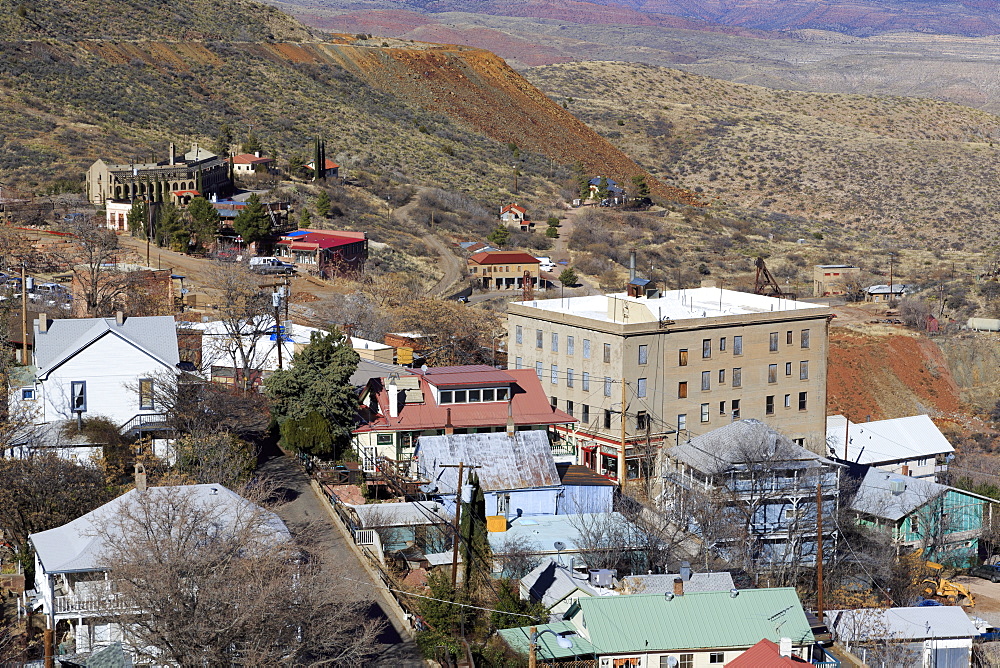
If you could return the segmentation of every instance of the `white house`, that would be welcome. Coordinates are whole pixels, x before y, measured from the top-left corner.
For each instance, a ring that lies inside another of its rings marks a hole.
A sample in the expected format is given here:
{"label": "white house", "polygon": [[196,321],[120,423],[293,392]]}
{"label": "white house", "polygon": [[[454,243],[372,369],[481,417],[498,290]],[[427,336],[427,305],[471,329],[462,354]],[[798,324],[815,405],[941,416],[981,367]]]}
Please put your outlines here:
{"label": "white house", "polygon": [[106,219],[106,225],[109,230],[117,232],[128,232],[128,222],[127,218],[132,208],[132,202],[125,200],[117,200],[109,199],[105,201]]}
{"label": "white house", "polygon": [[143,482],[137,488],[60,527],[29,535],[29,539],[35,551],[35,598],[31,604],[33,610],[44,614],[48,626],[60,638],[71,632],[76,644],[74,651],[84,653],[122,641],[128,642],[127,631],[101,615],[115,606],[114,572],[108,570],[106,548],[108,537],[123,531],[121,520],[129,512],[136,513],[141,494],[158,495],[186,495],[185,502],[206,512],[221,532],[238,528],[241,522],[252,521],[260,524],[270,537],[283,541],[291,538],[287,528],[278,516],[257,506],[221,485],[205,484],[146,488]]}
{"label": "white house", "polygon": [[13,399],[24,408],[33,410],[35,424],[51,423],[91,417],[105,417],[124,430],[136,425],[154,421],[163,414],[155,401],[154,383],[177,377],[179,358],[176,329],[173,318],[169,316],[99,318],[49,320],[43,313],[34,325],[34,376],[13,389]]}
{"label": "white house", "polygon": [[[841,415],[827,416],[827,444],[831,457],[844,463],[856,463],[903,475],[934,480],[936,474],[946,472],[948,459],[955,449],[927,415],[917,415],[894,419],[856,423]],[[847,439],[846,450],[843,444]]]}

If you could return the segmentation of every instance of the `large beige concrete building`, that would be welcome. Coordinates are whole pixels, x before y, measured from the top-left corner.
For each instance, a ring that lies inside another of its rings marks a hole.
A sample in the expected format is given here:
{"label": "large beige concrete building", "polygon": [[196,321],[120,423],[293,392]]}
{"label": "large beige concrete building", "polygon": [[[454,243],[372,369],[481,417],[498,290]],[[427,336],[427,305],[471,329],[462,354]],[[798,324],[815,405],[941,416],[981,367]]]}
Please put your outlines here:
{"label": "large beige concrete building", "polygon": [[[579,419],[580,424],[558,428],[568,447],[576,451],[579,462],[616,480],[623,466],[629,477],[639,477],[653,462],[660,445],[673,445],[741,418],[758,418],[814,452],[824,454],[829,309],[824,306],[708,287],[698,289],[650,293],[650,297],[613,294],[511,303],[508,310],[509,367],[535,369],[553,405]],[[624,430],[621,417],[623,402],[625,407]]]}
{"label": "large beige concrete building", "polygon": [[813,280],[815,297],[838,296],[847,294],[853,285],[857,284],[861,276],[861,271],[859,267],[852,265],[838,264],[832,265],[814,265],[814,275]]}
{"label": "large beige concrete building", "polygon": [[109,164],[99,159],[87,171],[87,195],[90,202],[103,206],[107,200],[128,201],[143,198],[156,202],[171,202],[175,204],[186,204],[195,193],[208,198],[227,195],[233,190],[228,165],[224,159],[194,144],[190,151],[181,156],[177,155],[174,144],[170,144],[168,157],[165,161],[150,163]]}

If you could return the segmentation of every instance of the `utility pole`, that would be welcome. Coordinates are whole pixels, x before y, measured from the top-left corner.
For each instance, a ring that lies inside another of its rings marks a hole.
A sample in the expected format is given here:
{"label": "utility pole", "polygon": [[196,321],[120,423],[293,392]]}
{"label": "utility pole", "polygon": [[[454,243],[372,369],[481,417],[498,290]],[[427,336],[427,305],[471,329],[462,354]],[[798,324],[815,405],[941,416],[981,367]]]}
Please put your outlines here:
{"label": "utility pole", "polygon": [[444,464],[440,465],[443,468],[458,468],[458,479],[455,502],[456,506],[454,524],[452,583],[453,590],[457,588],[458,554],[459,544],[461,539],[460,534],[460,522],[461,512],[463,475],[465,468],[475,469],[481,467],[474,465],[466,466],[462,461],[457,465],[448,465]]}
{"label": "utility pole", "polygon": [[282,350],[283,345],[282,338],[282,334],[280,322],[280,312],[283,292],[279,289],[272,293],[272,303],[274,308],[275,330],[275,337],[277,349],[278,370],[283,369]]}
{"label": "utility pole", "polygon": [[529,668],[537,668],[537,646],[536,642],[537,636],[537,626],[531,626],[529,632]]}
{"label": "utility pole", "polygon": [[894,255],[891,251],[889,254],[889,292],[888,299],[890,303],[893,301],[893,265]]}
{"label": "utility pole", "polygon": [[849,432],[850,421],[845,411],[845,432],[844,455],[844,462],[849,461],[848,456]]}
{"label": "utility pole", "polygon": [[822,472],[820,478],[817,482],[816,501],[817,507],[817,555],[816,559],[817,585],[817,593],[818,597],[817,608],[817,616],[821,624],[823,619],[824,609],[823,568],[823,518],[822,495]]}
{"label": "utility pole", "polygon": [[618,461],[620,490],[624,491],[626,477],[626,469],[625,471],[626,461],[625,453],[626,447],[626,385],[624,377],[621,380],[621,418],[620,441],[620,450],[618,454]]}
{"label": "utility pole", "polygon": [[22,341],[21,360],[23,366],[29,365],[27,335],[27,324],[28,320],[27,309],[27,289],[26,268],[22,261],[21,271],[22,323]]}

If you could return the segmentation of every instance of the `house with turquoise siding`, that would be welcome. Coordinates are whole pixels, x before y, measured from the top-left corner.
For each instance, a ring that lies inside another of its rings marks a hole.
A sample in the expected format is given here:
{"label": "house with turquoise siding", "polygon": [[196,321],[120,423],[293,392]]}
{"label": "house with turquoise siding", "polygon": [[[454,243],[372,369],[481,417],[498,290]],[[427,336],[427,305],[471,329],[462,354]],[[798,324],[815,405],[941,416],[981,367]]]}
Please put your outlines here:
{"label": "house with turquoise siding", "polygon": [[973,564],[978,556],[979,540],[983,526],[992,520],[993,505],[1000,502],[968,491],[874,468],[858,467],[856,471],[861,482],[850,506],[859,523],[890,531],[900,551],[922,549],[927,559],[957,567],[965,567]]}

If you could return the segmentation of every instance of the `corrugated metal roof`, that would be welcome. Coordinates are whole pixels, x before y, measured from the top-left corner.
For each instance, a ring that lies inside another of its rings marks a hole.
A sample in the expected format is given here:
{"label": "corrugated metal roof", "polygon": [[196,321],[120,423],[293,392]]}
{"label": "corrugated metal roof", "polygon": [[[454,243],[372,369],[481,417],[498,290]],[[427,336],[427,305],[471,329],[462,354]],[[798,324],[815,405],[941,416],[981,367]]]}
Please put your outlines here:
{"label": "corrugated metal roof", "polygon": [[506,371],[485,365],[469,365],[465,366],[440,367],[428,368],[426,372],[416,369],[412,371],[421,376],[429,383],[436,386],[453,386],[473,384],[501,384],[514,382],[514,378]]}
{"label": "corrugated metal roof", "polygon": [[560,479],[564,485],[577,486],[616,486],[616,483],[585,466],[567,463],[557,463],[556,465],[559,473]]}
{"label": "corrugated metal roof", "polygon": [[550,559],[544,561],[520,580],[520,585],[529,592],[534,599],[540,601],[546,608],[550,608],[562,601],[576,590],[580,590],[586,596],[595,596],[600,594],[588,583],[587,578],[578,578],[567,568],[559,564],[554,560]]}
{"label": "corrugated metal roof", "polygon": [[667,455],[704,473],[713,474],[725,471],[737,464],[745,463],[749,457],[764,458],[768,461],[780,462],[784,468],[791,468],[798,464],[803,467],[814,466],[821,464],[834,465],[830,461],[794,443],[787,437],[760,421],[753,419],[744,419],[724,426],[693,438],[689,442],[667,449]]}
{"label": "corrugated metal roof", "polygon": [[482,251],[471,256],[470,261],[482,265],[511,264],[528,264],[539,265],[539,260],[528,253],[521,251]]}
{"label": "corrugated metal roof", "polygon": [[[577,656],[592,657],[601,652],[585,638],[577,634],[568,636],[572,643],[572,648],[563,648],[558,645],[555,637],[550,633],[546,633],[537,637],[537,656],[543,660],[553,658],[567,658]],[[530,626],[498,630],[498,634],[513,649],[527,655],[530,641]],[[575,634],[576,629],[570,622],[555,622],[548,624],[540,624],[536,626],[538,633],[548,630],[556,634],[563,633]]]}
{"label": "corrugated metal roof", "polygon": [[505,432],[421,436],[418,440],[416,455],[421,476],[437,485],[439,493],[454,493],[457,486],[457,468],[444,468],[440,465],[456,465],[460,462],[478,467],[475,471],[485,491],[528,489],[559,486],[560,481],[552,456],[547,434],[543,431],[532,430],[515,432],[515,438],[511,439]]}
{"label": "corrugated metal roof", "polygon": [[364,528],[443,524],[450,522],[450,516],[444,514],[443,504],[431,501],[416,502],[378,503],[359,505],[345,504],[356,513]]}
{"label": "corrugated metal roof", "polygon": [[[674,591],[674,580],[681,576],[677,574],[655,574],[651,575],[636,575],[622,578],[622,585],[637,594],[661,594]],[[734,588],[734,582],[731,574],[727,572],[709,572],[707,573],[691,573],[691,578],[683,583],[685,594],[689,593],[729,591]]]}
{"label": "corrugated metal roof", "polygon": [[576,605],[580,608],[569,612],[570,621],[577,623],[577,615],[581,615],[592,644],[603,654],[643,650],[651,652],[701,648],[731,648],[750,647],[763,638],[777,642],[782,637],[790,637],[795,644],[813,643],[813,634],[794,588],[742,589],[735,598],[728,592],[711,592],[687,594],[669,599],[661,594],[581,598]]}
{"label": "corrugated metal roof", "polygon": [[898,640],[920,640],[938,638],[970,638],[979,634],[961,606],[930,606],[925,607],[906,607],[881,609],[835,610],[825,612],[824,619],[837,641]]}
{"label": "corrugated metal roof", "polygon": [[945,492],[949,488],[926,479],[910,477],[873,468],[869,468],[859,487],[851,504],[851,509],[872,516],[897,521]]}
{"label": "corrugated metal roof", "polygon": [[930,457],[954,452],[954,448],[930,418],[926,415],[918,415],[886,420],[847,424],[848,419],[840,414],[827,417],[827,443],[834,457],[844,457],[844,442],[845,432],[849,439],[846,459],[851,462],[869,465],[875,465],[903,460]]}
{"label": "corrugated metal roof", "polygon": [[47,333],[39,333],[35,324],[35,353],[40,375],[45,375],[66,359],[108,333],[118,336],[146,351],[170,367],[174,367],[179,361],[179,356],[175,320],[170,316],[151,316],[147,317],[128,317],[120,327],[114,318],[59,319],[49,322]]}

